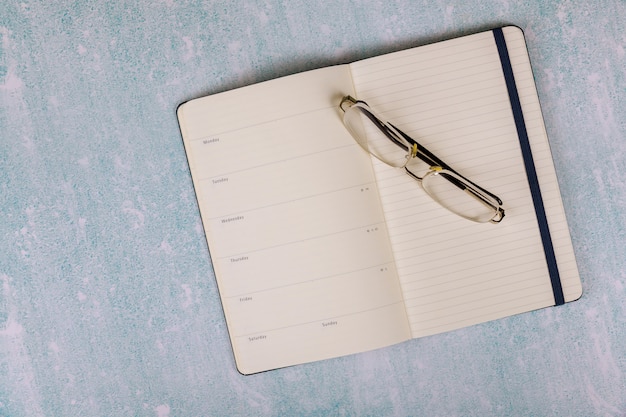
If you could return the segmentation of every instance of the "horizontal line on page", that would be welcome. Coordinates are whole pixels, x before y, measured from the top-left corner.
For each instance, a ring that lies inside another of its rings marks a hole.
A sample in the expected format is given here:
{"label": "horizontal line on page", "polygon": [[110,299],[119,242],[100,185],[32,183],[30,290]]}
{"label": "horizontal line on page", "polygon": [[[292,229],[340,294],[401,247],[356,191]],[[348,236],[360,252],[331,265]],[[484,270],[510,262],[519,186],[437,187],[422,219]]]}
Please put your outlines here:
{"label": "horizontal line on page", "polygon": [[353,270],[343,272],[339,274],[328,275],[291,283],[277,286],[273,287],[264,288],[260,290],[245,292],[240,293],[232,295],[225,295],[225,298],[233,299],[251,295],[264,293],[266,292],[270,292],[274,290],[282,289],[294,286],[298,286],[304,284],[337,278],[347,275],[359,272],[381,267],[385,265],[390,265],[390,263],[384,263],[382,264],[373,265]]}
{"label": "horizontal line on page", "polygon": [[331,233],[320,235],[312,236],[308,238],[304,239],[297,240],[285,242],[280,244],[255,249],[237,253],[230,254],[218,257],[217,259],[225,259],[234,257],[243,256],[248,254],[260,252],[266,250],[287,246],[297,243],[320,239],[327,237],[341,234],[352,231],[366,228],[369,226],[384,225],[384,223],[374,223],[376,224],[365,225],[341,230]]}
{"label": "horizontal line on page", "polygon": [[[507,300],[485,304],[484,301],[490,298],[502,300],[504,294],[515,294],[519,292],[519,290],[515,290],[504,293],[500,293],[490,297],[478,300],[472,300],[473,303],[482,302],[481,307],[473,307],[458,311],[445,315],[438,315],[436,319],[443,319],[458,316],[462,316],[465,318],[470,317],[474,318],[469,313],[473,311],[511,303],[511,300]],[[514,300],[525,300],[529,298],[529,295],[535,296],[545,294],[549,294],[551,299],[553,297],[551,289],[547,291],[538,291],[532,294],[527,294],[522,298],[517,298]],[[411,320],[412,325],[420,323],[425,323],[434,320],[432,319],[428,319],[423,321]],[[443,311],[450,310],[452,307],[446,307],[444,308],[429,310],[429,312]],[[542,285],[536,285],[525,288],[527,289],[540,288],[545,289],[546,287]],[[472,303],[461,303],[453,305],[455,309]],[[409,318],[423,315],[423,313],[418,313],[412,314],[408,313]],[[460,297],[451,297],[451,299],[458,298],[462,298]],[[506,311],[509,309],[506,308],[500,311]],[[433,328],[439,327],[441,326],[433,326]],[[409,306],[406,310],[410,310]]]}
{"label": "horizontal line on page", "polygon": [[338,316],[329,317],[325,317],[310,321],[287,326],[275,328],[261,330],[256,332],[247,334],[235,335],[234,337],[238,338],[249,337],[263,333],[267,333],[297,327],[308,325],[315,323],[348,317],[357,315],[390,307],[396,305],[403,304],[403,301],[400,301],[376,307],[369,309],[363,310]]}
{"label": "horizontal line on page", "polygon": [[273,161],[262,164],[251,166],[247,168],[225,172],[218,175],[207,177],[197,179],[200,182],[204,182],[221,177],[240,173],[264,167],[282,163],[288,161],[292,161],[312,156],[312,155],[321,154],[328,152],[333,152],[339,149],[347,148],[352,147],[358,147],[358,144],[356,142],[353,144],[343,145],[315,152],[310,152],[303,155],[299,155],[294,157],[285,158],[280,160]]}
{"label": "horizontal line on page", "polygon": [[279,121],[288,119],[303,115],[307,115],[313,113],[327,110],[336,108],[333,106],[326,106],[303,112],[291,114],[282,117],[274,118],[269,119],[265,121],[239,127],[240,128],[227,130],[217,132],[213,132],[209,135],[204,135],[197,138],[189,139],[188,142],[196,142],[201,140],[208,139],[221,135],[228,133],[231,133],[239,131],[272,123]]}

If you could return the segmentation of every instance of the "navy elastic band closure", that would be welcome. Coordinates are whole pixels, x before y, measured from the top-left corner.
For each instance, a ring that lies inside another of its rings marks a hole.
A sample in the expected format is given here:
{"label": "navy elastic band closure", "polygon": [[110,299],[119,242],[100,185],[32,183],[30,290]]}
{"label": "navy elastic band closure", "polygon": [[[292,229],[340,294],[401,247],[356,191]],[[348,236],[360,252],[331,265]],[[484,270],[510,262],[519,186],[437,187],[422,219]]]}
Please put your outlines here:
{"label": "navy elastic band closure", "polygon": [[520,143],[521,149],[539,228],[548,269],[555,301],[555,305],[561,305],[565,302],[559,273],[542,197],[534,163],[522,110],[506,43],[502,29],[497,27],[493,32],[501,63]]}

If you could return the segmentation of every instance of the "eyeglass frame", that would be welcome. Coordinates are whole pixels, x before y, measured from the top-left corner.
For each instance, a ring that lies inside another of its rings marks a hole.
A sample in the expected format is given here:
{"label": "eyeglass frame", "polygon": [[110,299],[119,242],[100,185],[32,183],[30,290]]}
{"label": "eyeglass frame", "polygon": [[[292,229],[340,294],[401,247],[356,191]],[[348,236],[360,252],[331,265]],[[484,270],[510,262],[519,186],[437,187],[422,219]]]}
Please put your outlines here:
{"label": "eyeglass frame", "polygon": [[[447,180],[457,187],[464,191],[468,191],[470,195],[484,204],[494,209],[494,216],[488,222],[497,224],[502,221],[505,215],[505,211],[502,206],[503,202],[499,197],[480,186],[459,173],[419,143],[390,122],[384,122],[373,112],[368,104],[364,101],[356,99],[349,95],[342,97],[339,107],[344,113],[350,108],[355,105],[359,105],[359,109],[392,143],[409,152],[406,156],[407,160],[403,167],[408,175],[416,180],[422,185],[422,181],[425,175],[421,177],[416,174],[407,168],[405,164],[413,158],[416,157],[429,165],[429,171],[437,171],[446,170],[454,174],[463,181],[460,181],[454,177],[441,175]],[[485,195],[491,198],[497,205],[496,207]],[[344,103],[350,103],[348,109],[344,108]],[[402,139],[410,145],[408,148],[402,141]],[[378,157],[370,152],[370,154],[380,160]],[[386,162],[381,160],[385,164],[392,166]],[[438,202],[442,207],[447,207]]]}

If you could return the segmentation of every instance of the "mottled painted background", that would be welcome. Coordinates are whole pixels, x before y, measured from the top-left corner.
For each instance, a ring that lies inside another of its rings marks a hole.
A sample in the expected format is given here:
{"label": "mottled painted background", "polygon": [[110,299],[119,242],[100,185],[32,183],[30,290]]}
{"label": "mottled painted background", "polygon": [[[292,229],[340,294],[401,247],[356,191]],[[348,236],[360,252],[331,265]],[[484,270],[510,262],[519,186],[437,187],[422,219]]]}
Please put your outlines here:
{"label": "mottled painted background", "polygon": [[[32,1],[2,0],[0,14],[0,416],[193,416],[222,415],[351,416],[626,416],[626,2],[622,0],[482,0],[358,0],[348,1],[274,0]],[[358,59],[497,26],[514,23],[525,30],[585,292],[581,300],[560,308],[551,308],[367,353],[244,377],[235,369],[176,119],[176,106],[185,100],[305,70]]]}

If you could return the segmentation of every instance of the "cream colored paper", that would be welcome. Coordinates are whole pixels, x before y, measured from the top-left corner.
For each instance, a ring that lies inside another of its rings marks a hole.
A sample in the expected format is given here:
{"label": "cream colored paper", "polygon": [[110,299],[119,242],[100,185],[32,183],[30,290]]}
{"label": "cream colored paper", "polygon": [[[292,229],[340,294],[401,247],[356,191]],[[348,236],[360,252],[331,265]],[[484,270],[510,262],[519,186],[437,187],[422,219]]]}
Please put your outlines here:
{"label": "cream colored paper", "polygon": [[341,123],[336,105],[342,94],[352,88],[348,67],[339,66],[296,75],[192,101],[181,106],[179,113],[185,146],[238,367],[242,373],[250,373],[387,346],[411,338],[369,157],[355,144]]}
{"label": "cream colored paper", "polygon": [[[179,108],[179,120],[238,369],[245,374],[359,352],[553,305],[554,298],[511,107],[492,31],[358,61],[349,65],[320,69],[190,101]],[[467,177],[501,197],[507,214],[500,224],[476,224],[453,215],[431,200],[413,178],[370,157],[356,144],[342,124],[338,103],[345,93],[366,101],[376,110]],[[506,26],[505,33],[567,302],[580,297],[581,287],[525,44],[521,30]]]}
{"label": "cream colored paper", "polygon": [[[429,335],[552,305],[554,300],[544,253],[500,61],[492,31],[356,62],[351,65],[357,96],[376,109],[397,126],[467,177],[499,196],[504,202],[506,217],[499,225],[471,223],[442,209],[402,170],[392,168],[373,160],[393,249],[414,338]],[[522,100],[522,105],[535,160],[538,166],[544,200],[549,204],[548,215],[568,301],[580,297],[580,285],[553,167],[522,33],[517,27],[504,28]]]}

